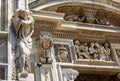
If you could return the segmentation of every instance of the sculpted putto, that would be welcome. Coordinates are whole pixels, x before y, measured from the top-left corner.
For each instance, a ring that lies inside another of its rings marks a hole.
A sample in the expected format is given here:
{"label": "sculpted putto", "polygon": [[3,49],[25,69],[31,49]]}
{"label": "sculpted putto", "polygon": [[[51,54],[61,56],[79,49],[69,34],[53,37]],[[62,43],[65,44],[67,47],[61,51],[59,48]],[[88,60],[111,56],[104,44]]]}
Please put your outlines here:
{"label": "sculpted putto", "polygon": [[19,9],[18,10],[17,9],[13,18],[13,20],[15,31],[16,36],[17,40],[16,45],[17,43],[17,48],[16,59],[15,59],[17,63],[17,65],[19,68],[19,72],[24,72],[28,70],[27,67],[28,69],[29,63],[28,65],[29,61],[28,63],[29,56],[31,52],[32,46],[32,39],[31,37],[34,31],[34,21],[31,15],[31,12],[27,10]]}

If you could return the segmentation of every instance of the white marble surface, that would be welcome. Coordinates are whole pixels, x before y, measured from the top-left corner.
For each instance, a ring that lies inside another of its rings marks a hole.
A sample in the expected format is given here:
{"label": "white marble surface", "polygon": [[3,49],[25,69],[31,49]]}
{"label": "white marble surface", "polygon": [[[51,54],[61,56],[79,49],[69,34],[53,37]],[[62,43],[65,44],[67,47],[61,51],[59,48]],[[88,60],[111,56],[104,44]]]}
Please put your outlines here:
{"label": "white marble surface", "polygon": [[34,74],[30,73],[27,75],[27,76],[20,73],[18,75],[18,80],[21,81],[34,81]]}

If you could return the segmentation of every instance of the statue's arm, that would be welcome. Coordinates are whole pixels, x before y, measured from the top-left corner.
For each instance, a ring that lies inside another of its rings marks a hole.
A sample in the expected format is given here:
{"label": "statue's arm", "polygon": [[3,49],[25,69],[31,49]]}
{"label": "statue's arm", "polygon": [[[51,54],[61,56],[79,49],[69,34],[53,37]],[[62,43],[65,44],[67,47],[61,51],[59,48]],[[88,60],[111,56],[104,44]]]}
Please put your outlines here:
{"label": "statue's arm", "polygon": [[22,21],[22,25],[28,25],[32,24],[32,21],[30,20],[22,20],[21,23]]}
{"label": "statue's arm", "polygon": [[20,28],[21,23],[21,19],[19,17],[15,16],[12,20],[14,24],[15,32],[17,34]]}

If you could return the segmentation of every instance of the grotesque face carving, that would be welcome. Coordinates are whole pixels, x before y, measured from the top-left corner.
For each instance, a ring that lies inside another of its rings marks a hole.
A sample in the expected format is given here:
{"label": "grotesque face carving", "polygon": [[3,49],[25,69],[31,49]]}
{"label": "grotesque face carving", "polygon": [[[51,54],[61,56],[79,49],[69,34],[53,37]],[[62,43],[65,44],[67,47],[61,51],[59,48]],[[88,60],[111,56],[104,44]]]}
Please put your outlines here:
{"label": "grotesque face carving", "polygon": [[68,56],[68,52],[67,48],[66,48],[63,46],[59,47],[59,49],[60,57],[65,60],[65,58],[66,60]]}
{"label": "grotesque face carving", "polygon": [[44,50],[50,49],[52,47],[53,43],[51,38],[47,36],[43,36],[41,39],[41,45]]}

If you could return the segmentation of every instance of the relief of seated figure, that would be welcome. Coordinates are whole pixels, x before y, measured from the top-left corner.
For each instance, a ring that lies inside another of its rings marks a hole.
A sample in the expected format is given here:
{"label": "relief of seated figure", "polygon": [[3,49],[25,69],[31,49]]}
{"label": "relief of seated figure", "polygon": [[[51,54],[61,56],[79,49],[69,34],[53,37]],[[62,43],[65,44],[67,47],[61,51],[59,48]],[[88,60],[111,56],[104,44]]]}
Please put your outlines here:
{"label": "relief of seated figure", "polygon": [[91,60],[88,50],[88,46],[86,42],[80,45],[80,51],[79,55],[80,53],[80,58],[84,59],[88,59]]}
{"label": "relief of seated figure", "polygon": [[97,42],[95,44],[98,57],[97,55],[97,59],[100,60],[106,60],[107,58],[107,56],[106,56],[104,47]]}
{"label": "relief of seated figure", "polygon": [[95,48],[95,45],[92,41],[90,44],[89,50],[90,56],[91,54],[92,59],[96,59],[97,57],[97,53],[95,52],[97,52]]}

